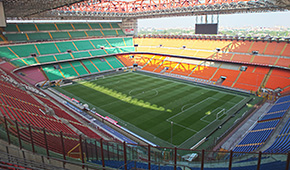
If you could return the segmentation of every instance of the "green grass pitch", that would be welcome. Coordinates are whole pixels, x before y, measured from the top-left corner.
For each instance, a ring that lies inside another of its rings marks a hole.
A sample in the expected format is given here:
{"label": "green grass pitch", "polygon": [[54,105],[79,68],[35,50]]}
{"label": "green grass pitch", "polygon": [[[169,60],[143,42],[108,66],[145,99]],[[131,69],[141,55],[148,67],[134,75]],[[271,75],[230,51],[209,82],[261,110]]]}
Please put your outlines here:
{"label": "green grass pitch", "polygon": [[[72,97],[74,97],[96,108],[96,111],[104,116],[108,116],[119,121],[119,124],[147,139],[155,142],[162,141],[166,143],[171,143],[171,129],[172,131],[172,142],[175,146],[179,146],[188,139],[197,133],[212,122],[216,120],[217,114],[222,117],[231,108],[246,98],[245,96],[221,90],[216,90],[200,86],[148,75],[140,73],[133,72],[131,73],[126,73],[109,76],[92,81],[84,81],[71,85],[58,88],[58,90]],[[221,111],[225,108],[225,112]],[[174,124],[171,126],[171,121]]]}

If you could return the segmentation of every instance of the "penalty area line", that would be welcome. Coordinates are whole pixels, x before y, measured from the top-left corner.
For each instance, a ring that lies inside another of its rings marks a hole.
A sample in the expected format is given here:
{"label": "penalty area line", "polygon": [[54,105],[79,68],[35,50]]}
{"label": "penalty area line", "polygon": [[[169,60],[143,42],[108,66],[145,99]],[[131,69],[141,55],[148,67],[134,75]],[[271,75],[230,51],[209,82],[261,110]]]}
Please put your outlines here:
{"label": "penalty area line", "polygon": [[170,123],[173,122],[173,124],[174,124],[188,130],[196,133],[199,132],[195,130],[182,125],[174,122],[173,121],[165,120]]}

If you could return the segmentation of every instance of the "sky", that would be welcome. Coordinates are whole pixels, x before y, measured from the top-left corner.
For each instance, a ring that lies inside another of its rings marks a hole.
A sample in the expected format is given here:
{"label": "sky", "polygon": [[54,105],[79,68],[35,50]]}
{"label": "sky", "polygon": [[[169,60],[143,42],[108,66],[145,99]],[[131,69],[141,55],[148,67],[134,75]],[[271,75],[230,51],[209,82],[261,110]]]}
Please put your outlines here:
{"label": "sky", "polygon": [[[236,14],[226,15],[224,14],[219,16],[219,26],[228,27],[234,27],[253,26],[268,27],[281,26],[290,27],[290,12],[271,12],[269,13],[258,13],[240,14]],[[164,28],[184,28],[193,27],[197,19],[193,16],[189,16],[191,17],[174,17],[168,18],[146,19],[139,19],[138,22],[138,26],[139,28],[143,27]],[[211,21],[211,16],[209,20]]]}

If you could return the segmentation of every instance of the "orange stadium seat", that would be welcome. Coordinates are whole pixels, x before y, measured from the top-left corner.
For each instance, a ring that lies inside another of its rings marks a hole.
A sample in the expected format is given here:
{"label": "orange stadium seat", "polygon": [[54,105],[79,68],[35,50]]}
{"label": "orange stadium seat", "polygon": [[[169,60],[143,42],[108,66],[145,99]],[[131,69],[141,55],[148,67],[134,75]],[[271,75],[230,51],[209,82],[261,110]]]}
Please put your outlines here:
{"label": "orange stadium seat", "polygon": [[217,59],[226,60],[230,61],[232,58],[234,54],[230,53],[219,53],[216,58]]}
{"label": "orange stadium seat", "polygon": [[123,62],[126,66],[132,66],[134,63],[134,59],[129,57],[133,56],[131,55],[117,55],[117,58]]}
{"label": "orange stadium seat", "polygon": [[199,49],[210,50],[214,50],[214,48],[212,48],[212,42],[214,41],[208,40],[192,40],[193,42],[191,46],[189,46],[190,48],[195,49]]}
{"label": "orange stadium seat", "polygon": [[154,57],[145,67],[141,68],[148,71],[153,71],[162,63],[165,58],[166,57],[158,56],[156,57]]}
{"label": "orange stadium seat", "polygon": [[246,72],[242,72],[237,82],[237,83],[250,85],[259,87],[265,76],[265,74],[256,73],[248,72],[248,69]]}
{"label": "orange stadium seat", "polygon": [[247,85],[249,84],[236,83],[234,86],[234,88],[237,88],[252,91],[250,90],[254,91],[257,91],[259,87],[260,86]]}
{"label": "orange stadium seat", "polygon": [[168,67],[168,71],[167,69],[166,72],[169,72],[173,70],[178,64],[178,62],[169,61],[165,61],[162,65],[163,66],[159,66],[162,67],[164,69],[166,67]]}
{"label": "orange stadium seat", "polygon": [[274,65],[274,63],[275,63],[277,59],[276,57],[262,56],[256,55],[258,56],[255,56],[253,61],[252,62],[252,63],[265,64],[270,65]]}
{"label": "orange stadium seat", "polygon": [[211,45],[212,50],[216,50],[214,49],[219,48],[222,50],[220,51],[225,51],[231,43],[231,41],[223,40],[214,40],[212,43],[212,47]]}
{"label": "orange stadium seat", "polygon": [[222,85],[226,86],[231,87],[234,81],[225,80],[222,84]]}
{"label": "orange stadium seat", "polygon": [[228,69],[220,68],[219,69],[215,75],[212,79],[212,81],[216,81],[222,76],[223,76],[227,77],[226,81],[230,81],[233,82],[235,81],[237,77],[240,72],[241,71]]}
{"label": "orange stadium seat", "polygon": [[250,50],[250,52],[253,51],[258,51],[260,55],[261,54],[264,52],[264,51],[267,44],[267,42],[263,42],[257,41],[259,42],[254,42],[254,44],[252,46]]}
{"label": "orange stadium seat", "polygon": [[264,52],[263,53],[263,54],[268,55],[273,55],[276,47],[276,44],[278,43],[274,42],[268,42],[266,47],[265,48]]}
{"label": "orange stadium seat", "polygon": [[181,75],[188,76],[196,66],[195,64],[180,63],[172,72],[173,74],[177,74]]}
{"label": "orange stadium seat", "polygon": [[256,73],[267,74],[269,72],[270,68],[266,67],[256,67],[255,71],[253,72]]}
{"label": "orange stadium seat", "polygon": [[255,66],[247,65],[247,70],[245,71],[249,72],[253,72],[255,68]]}
{"label": "orange stadium seat", "polygon": [[278,69],[273,69],[272,73],[270,74],[273,75],[283,77],[289,79],[290,77],[290,72],[288,70]]}
{"label": "orange stadium seat", "polygon": [[280,55],[283,49],[286,44],[285,42],[278,42],[280,43],[274,42],[269,42],[267,47],[266,48],[265,52],[264,53],[264,54],[271,55]]}
{"label": "orange stadium seat", "polygon": [[230,45],[229,50],[231,52],[235,52],[248,53],[250,49],[251,45],[254,42],[244,41],[238,41],[234,40],[232,43],[232,45]]}
{"label": "orange stadium seat", "polygon": [[290,58],[279,58],[277,63],[274,65],[286,67],[290,67]]}
{"label": "orange stadium seat", "polygon": [[195,55],[195,57],[202,58],[212,58],[210,57],[214,56],[214,52],[202,51],[198,51]]}
{"label": "orange stadium seat", "polygon": [[216,67],[212,67],[199,65],[193,72],[190,76],[193,77],[200,78],[208,80],[210,79],[216,70],[217,69]]}
{"label": "orange stadium seat", "polygon": [[277,88],[282,88],[282,89],[290,85],[290,79],[288,78],[278,76],[272,75],[271,75],[266,85],[264,86],[267,88],[273,89],[273,90]]}
{"label": "orange stadium seat", "polygon": [[278,44],[277,42],[276,48],[274,52],[274,55],[281,55],[282,51],[287,44],[285,43],[287,42],[279,42]]}
{"label": "orange stadium seat", "polygon": [[290,44],[288,44],[290,43],[286,44],[286,46],[282,54],[282,56],[290,56]]}
{"label": "orange stadium seat", "polygon": [[238,54],[234,54],[233,59],[232,57],[232,61],[248,62],[250,62],[252,57],[252,55],[246,55]]}
{"label": "orange stadium seat", "polygon": [[148,55],[144,54],[146,55],[135,55],[134,58],[135,59],[137,64],[141,66],[144,66],[150,59],[154,57],[154,55]]}

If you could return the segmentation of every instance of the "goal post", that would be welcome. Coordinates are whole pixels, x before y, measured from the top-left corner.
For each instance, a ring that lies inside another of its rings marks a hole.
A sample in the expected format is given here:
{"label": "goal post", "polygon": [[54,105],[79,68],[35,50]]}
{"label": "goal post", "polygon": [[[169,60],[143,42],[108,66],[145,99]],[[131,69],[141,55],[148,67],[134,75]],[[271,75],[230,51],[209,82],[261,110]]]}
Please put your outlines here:
{"label": "goal post", "polygon": [[226,109],[224,108],[216,114],[216,120],[217,120],[222,116],[225,114],[226,114]]}

